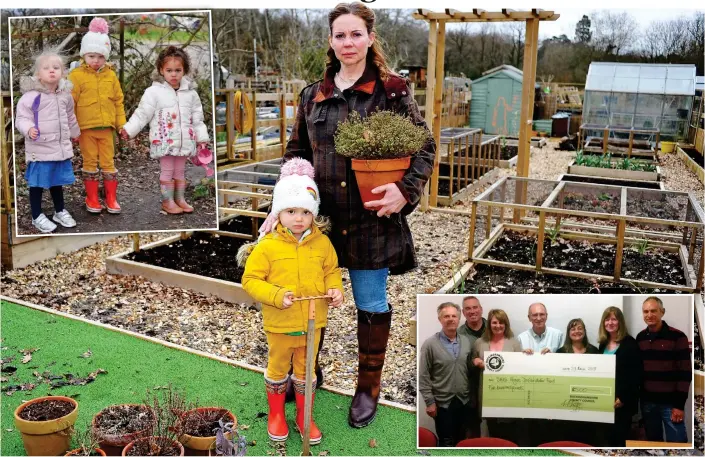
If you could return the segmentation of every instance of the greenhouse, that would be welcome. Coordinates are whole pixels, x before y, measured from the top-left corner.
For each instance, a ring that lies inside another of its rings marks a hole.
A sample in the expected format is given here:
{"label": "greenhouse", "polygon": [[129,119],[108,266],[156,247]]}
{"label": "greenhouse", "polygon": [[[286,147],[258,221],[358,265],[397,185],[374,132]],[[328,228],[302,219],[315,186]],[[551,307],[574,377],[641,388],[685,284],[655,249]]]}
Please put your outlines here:
{"label": "greenhouse", "polygon": [[694,65],[642,64],[603,62],[594,62],[590,65],[586,83],[583,110],[583,122],[598,129],[608,128],[619,130],[611,135],[627,135],[627,130],[647,131],[648,140],[652,142],[656,140],[655,136],[660,133],[661,140],[677,141],[686,139],[688,132],[688,122],[695,92],[695,79],[696,69]]}

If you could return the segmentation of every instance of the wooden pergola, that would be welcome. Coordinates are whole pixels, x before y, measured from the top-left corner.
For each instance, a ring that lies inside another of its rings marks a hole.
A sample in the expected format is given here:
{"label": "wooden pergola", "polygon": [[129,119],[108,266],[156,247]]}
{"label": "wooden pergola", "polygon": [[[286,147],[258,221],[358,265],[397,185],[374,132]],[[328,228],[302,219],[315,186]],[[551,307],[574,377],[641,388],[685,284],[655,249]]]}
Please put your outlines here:
{"label": "wooden pergola", "polygon": [[[412,17],[429,22],[428,60],[427,71],[427,94],[433,94],[433,98],[427,96],[425,118],[428,126],[432,126],[431,130],[438,150],[440,146],[441,116],[442,97],[443,91],[446,23],[491,22],[509,22],[524,21],[526,25],[523,64],[523,75],[517,170],[517,176],[528,177],[529,165],[531,123],[533,116],[534,94],[538,45],[538,33],[540,21],[555,21],[561,16],[553,12],[536,9],[529,11],[517,11],[503,8],[500,12],[490,12],[480,9],[464,12],[448,9],[441,13],[433,12],[420,8]],[[437,207],[439,164],[440,155],[436,153],[432,178],[430,182],[431,190],[431,199],[428,203],[428,192],[423,198],[422,209],[427,209],[429,202],[431,207]],[[526,201],[526,186],[517,186],[518,201]]]}

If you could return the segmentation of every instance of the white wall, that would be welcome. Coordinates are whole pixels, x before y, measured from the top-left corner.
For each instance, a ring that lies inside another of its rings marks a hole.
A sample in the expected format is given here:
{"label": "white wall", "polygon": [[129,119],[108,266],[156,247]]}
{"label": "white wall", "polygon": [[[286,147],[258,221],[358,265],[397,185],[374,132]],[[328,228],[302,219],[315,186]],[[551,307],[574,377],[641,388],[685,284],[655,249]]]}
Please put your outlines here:
{"label": "white wall", "polygon": [[[548,314],[547,325],[565,332],[567,324],[571,319],[579,317],[584,320],[589,340],[597,346],[597,336],[603,310],[609,306],[615,306],[623,310],[630,334],[634,336],[645,327],[641,314],[641,306],[647,295],[625,296],[613,295],[477,295],[483,307],[483,318],[494,308],[500,308],[507,312],[515,336],[532,326],[527,316],[529,305],[536,302],[545,303]],[[421,348],[424,341],[442,329],[437,317],[437,306],[445,302],[453,302],[462,307],[462,300],[465,295],[438,295],[417,295],[417,351]],[[668,324],[685,332],[692,342],[693,318],[692,295],[661,296],[666,312],[664,319]],[[418,425],[435,431],[434,421],[425,413],[425,404],[419,392],[417,395]],[[686,407],[686,421],[688,428],[688,436],[692,438],[692,389]],[[461,326],[466,321],[461,313]]]}

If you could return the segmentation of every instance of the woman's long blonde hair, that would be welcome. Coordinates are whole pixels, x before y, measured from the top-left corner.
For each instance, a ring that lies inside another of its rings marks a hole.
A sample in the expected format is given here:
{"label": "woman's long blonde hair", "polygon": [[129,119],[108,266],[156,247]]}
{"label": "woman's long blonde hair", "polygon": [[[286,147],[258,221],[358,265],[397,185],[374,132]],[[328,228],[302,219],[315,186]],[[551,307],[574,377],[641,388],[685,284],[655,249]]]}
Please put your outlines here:
{"label": "woman's long blonde hair", "polygon": [[623,340],[628,334],[625,318],[621,310],[615,306],[611,306],[606,308],[601,317],[601,322],[598,334],[598,342],[600,345],[609,343],[610,339],[609,333],[605,330],[605,326],[604,324],[607,318],[611,315],[615,316],[619,323],[619,329],[617,333],[616,341],[619,342]]}
{"label": "woman's long blonde hair", "polygon": [[[340,3],[329,13],[329,33],[332,37],[333,29],[333,22],[342,15],[351,14],[360,18],[364,21],[368,34],[376,32],[375,25],[375,14],[372,10],[362,3],[358,2]],[[377,67],[381,80],[386,81],[389,75],[394,73],[387,64],[385,54],[379,42],[379,39],[375,39],[367,54],[366,58],[367,64],[373,64]],[[327,53],[326,70],[326,74],[338,72],[342,66],[330,44]]]}

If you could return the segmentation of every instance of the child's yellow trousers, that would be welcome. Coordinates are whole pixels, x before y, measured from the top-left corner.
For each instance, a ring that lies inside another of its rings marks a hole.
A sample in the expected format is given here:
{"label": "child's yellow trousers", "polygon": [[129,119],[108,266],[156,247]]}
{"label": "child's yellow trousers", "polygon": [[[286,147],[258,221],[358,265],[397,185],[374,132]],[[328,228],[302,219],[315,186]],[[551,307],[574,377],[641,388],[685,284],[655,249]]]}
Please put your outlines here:
{"label": "child's yellow trousers", "polygon": [[[294,336],[278,333],[265,332],[267,337],[268,347],[268,351],[267,378],[276,382],[285,379],[288,374],[290,366],[293,362],[293,373],[298,380],[305,380],[306,340],[306,335]],[[316,329],[314,339],[314,351],[313,355],[314,361],[317,354],[320,340],[321,333],[321,329]]]}
{"label": "child's yellow trousers", "polygon": [[114,155],[115,141],[112,128],[103,128],[99,129],[91,129],[81,130],[81,134],[79,138],[79,144],[83,161],[83,166],[82,170],[89,173],[96,173],[99,165],[102,172],[109,173],[115,173]]}

